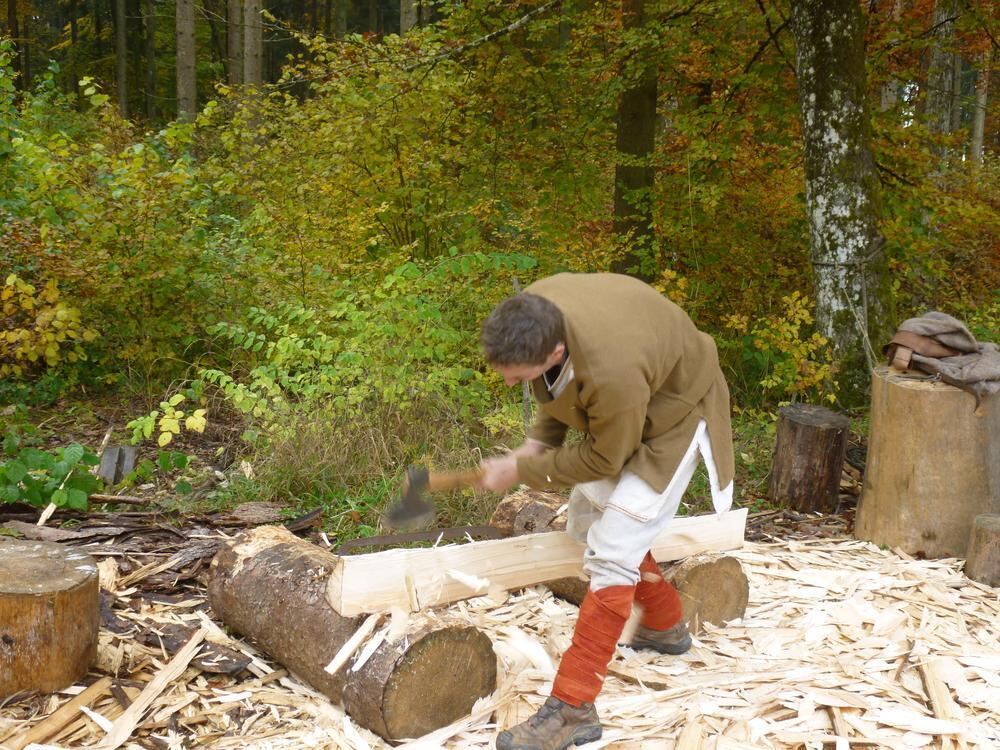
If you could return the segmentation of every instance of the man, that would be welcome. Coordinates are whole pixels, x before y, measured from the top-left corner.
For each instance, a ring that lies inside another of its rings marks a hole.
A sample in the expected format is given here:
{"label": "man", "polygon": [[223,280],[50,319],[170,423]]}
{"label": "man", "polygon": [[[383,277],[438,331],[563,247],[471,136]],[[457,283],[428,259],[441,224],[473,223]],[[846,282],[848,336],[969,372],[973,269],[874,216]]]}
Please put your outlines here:
{"label": "man", "polygon": [[[530,381],[540,413],[524,444],[505,456],[483,460],[482,488],[501,493],[520,482],[541,490],[572,486],[567,531],[586,543],[583,568],[590,578],[590,589],[581,605],[571,647],[564,653],[549,699],[531,719],[498,735],[496,745],[501,750],[558,750],[599,739],[603,731],[594,705],[633,602],[644,610],[632,646],[673,654],[683,654],[691,644],[675,588],[663,579],[650,551],[653,541],[674,516],[701,454],[707,464],[715,509],[721,513],[731,505],[734,469],[728,390],[711,336],[698,331],[683,310],[641,281],[617,274],[561,274],[539,281],[498,305],[483,324],[481,341],[487,360],[509,386]],[[564,445],[568,427],[583,431],[585,440]]]}

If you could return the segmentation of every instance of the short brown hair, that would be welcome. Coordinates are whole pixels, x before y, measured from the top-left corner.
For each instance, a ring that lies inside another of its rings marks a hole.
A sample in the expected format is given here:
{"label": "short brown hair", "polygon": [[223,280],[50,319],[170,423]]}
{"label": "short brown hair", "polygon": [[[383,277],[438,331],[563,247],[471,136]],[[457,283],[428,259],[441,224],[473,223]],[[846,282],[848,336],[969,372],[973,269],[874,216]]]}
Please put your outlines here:
{"label": "short brown hair", "polygon": [[563,315],[557,306],[541,296],[522,292],[498,304],[484,322],[480,339],[486,358],[490,363],[503,365],[518,364],[534,365],[543,363],[559,343],[565,341],[565,333]]}

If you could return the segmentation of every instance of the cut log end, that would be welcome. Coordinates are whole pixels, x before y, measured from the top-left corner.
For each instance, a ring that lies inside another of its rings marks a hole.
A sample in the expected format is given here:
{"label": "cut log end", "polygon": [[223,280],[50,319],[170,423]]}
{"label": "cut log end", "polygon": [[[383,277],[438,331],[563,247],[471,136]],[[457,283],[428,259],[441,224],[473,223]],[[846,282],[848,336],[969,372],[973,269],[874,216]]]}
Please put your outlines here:
{"label": "cut log end", "polygon": [[741,618],[745,613],[749,597],[749,583],[740,563],[734,557],[722,556],[697,555],[666,569],[666,578],[672,582],[679,592],[683,607],[683,618],[692,632],[698,633],[705,623],[720,627],[730,621]]}
{"label": "cut log end", "polygon": [[344,707],[358,721],[390,739],[416,738],[468,715],[479,698],[491,693],[496,688],[497,660],[490,639],[474,627],[449,627],[431,631],[409,644],[384,645],[371,659],[362,678],[349,682],[344,693]]}
{"label": "cut log end", "polygon": [[25,690],[52,692],[72,684],[86,673],[96,654],[99,619],[97,566],[89,555],[54,543],[0,540],[0,698]]}

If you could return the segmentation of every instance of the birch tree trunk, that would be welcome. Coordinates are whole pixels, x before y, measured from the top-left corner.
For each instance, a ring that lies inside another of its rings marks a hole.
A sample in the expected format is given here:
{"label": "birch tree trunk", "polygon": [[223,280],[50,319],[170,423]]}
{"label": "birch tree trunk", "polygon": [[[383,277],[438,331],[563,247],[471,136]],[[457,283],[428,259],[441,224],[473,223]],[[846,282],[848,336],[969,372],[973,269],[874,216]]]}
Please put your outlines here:
{"label": "birch tree trunk", "polygon": [[242,0],[227,0],[227,74],[228,82],[232,85],[240,85],[243,81],[243,7]]}
{"label": "birch tree trunk", "polygon": [[117,98],[120,112],[123,118],[128,116],[127,65],[127,45],[125,0],[113,0],[115,43],[115,74]]}
{"label": "birch tree trunk", "polygon": [[988,98],[988,87],[991,65],[991,50],[987,50],[981,54],[976,80],[976,96],[973,117],[970,150],[970,158],[974,164],[981,165],[983,160],[983,153],[985,121]]}
{"label": "birch tree trunk", "polygon": [[810,248],[814,272],[817,328],[830,340],[839,369],[840,395],[845,405],[863,403],[874,361],[873,349],[887,340],[890,322],[887,262],[883,253],[884,240],[877,226],[880,212],[877,170],[869,148],[870,124],[867,106],[863,16],[857,0],[797,0],[792,7],[792,25],[797,47],[797,78],[805,157],[806,201],[810,230]]}
{"label": "birch tree trunk", "polygon": [[178,109],[178,116],[182,119],[193,119],[197,109],[195,61],[195,31],[194,0],[176,0],[176,39],[177,55],[176,66]]}
{"label": "birch tree trunk", "polygon": [[[655,146],[657,98],[657,76],[655,66],[640,61],[641,68],[638,79],[623,91],[618,104],[616,146],[618,157],[615,172],[614,205],[614,230],[620,241],[626,241],[629,249],[623,258],[614,264],[614,270],[624,273],[640,267],[640,272],[633,274],[648,281],[652,275],[641,271],[640,263],[643,250],[648,250],[654,240],[650,202],[655,177],[653,168],[649,161]],[[624,29],[641,28],[645,19],[644,0],[622,0]]]}
{"label": "birch tree trunk", "polygon": [[260,88],[263,80],[262,57],[263,36],[262,23],[262,0],[244,0],[244,44],[243,67],[243,83]]}

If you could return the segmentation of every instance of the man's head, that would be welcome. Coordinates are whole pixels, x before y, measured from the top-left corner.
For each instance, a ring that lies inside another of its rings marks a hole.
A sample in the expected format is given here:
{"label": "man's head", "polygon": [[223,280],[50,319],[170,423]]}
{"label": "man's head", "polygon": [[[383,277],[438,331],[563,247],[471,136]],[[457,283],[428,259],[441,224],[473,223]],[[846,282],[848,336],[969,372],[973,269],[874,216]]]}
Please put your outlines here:
{"label": "man's head", "polygon": [[504,378],[508,385],[513,385],[523,380],[532,380],[563,359],[565,352],[565,333],[562,313],[554,304],[542,297],[528,293],[521,293],[500,303],[484,322],[480,340],[487,360]]}

